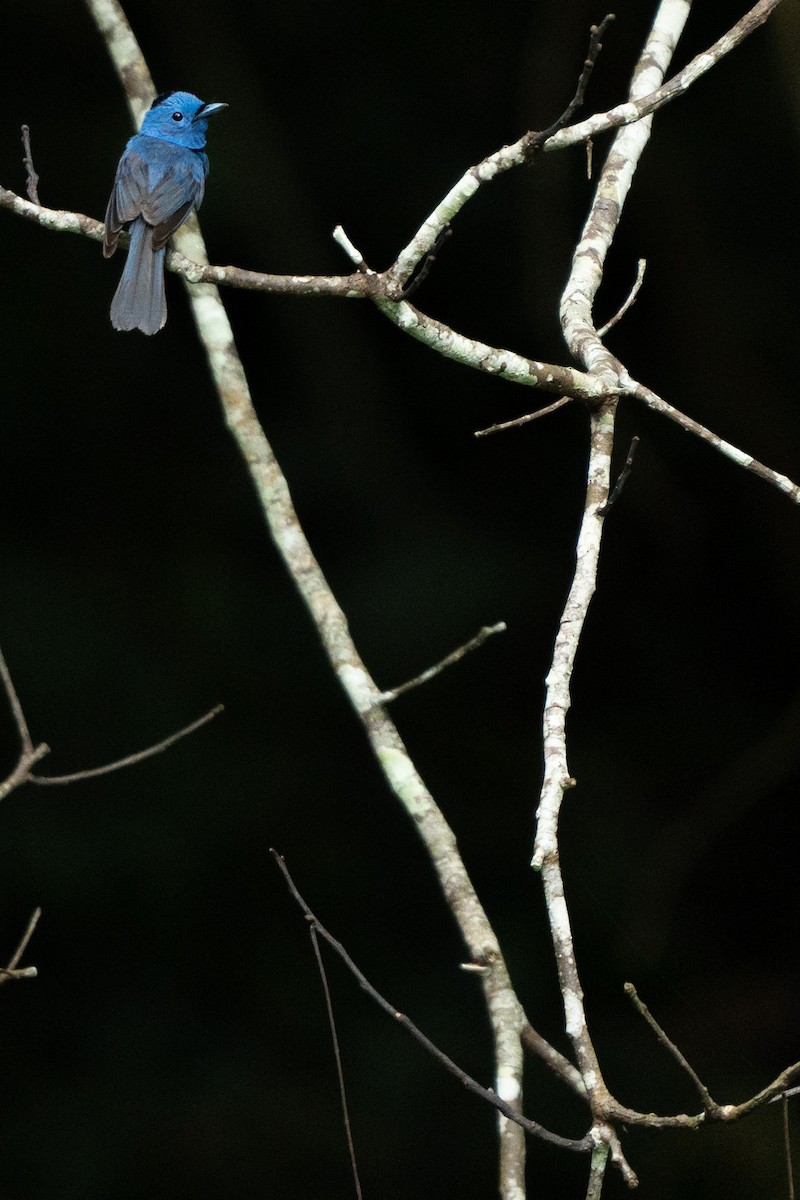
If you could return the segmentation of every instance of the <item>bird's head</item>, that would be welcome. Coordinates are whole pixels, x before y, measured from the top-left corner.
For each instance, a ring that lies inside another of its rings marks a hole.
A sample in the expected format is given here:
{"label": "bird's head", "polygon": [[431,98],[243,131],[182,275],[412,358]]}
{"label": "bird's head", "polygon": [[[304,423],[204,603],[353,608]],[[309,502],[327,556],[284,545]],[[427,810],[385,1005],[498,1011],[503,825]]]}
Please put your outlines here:
{"label": "bird's head", "polygon": [[208,117],[228,106],[222,102],[204,103],[192,93],[178,91],[162,93],[156,97],[143,120],[140,132],[145,135],[162,139],[192,149],[201,149],[205,146]]}

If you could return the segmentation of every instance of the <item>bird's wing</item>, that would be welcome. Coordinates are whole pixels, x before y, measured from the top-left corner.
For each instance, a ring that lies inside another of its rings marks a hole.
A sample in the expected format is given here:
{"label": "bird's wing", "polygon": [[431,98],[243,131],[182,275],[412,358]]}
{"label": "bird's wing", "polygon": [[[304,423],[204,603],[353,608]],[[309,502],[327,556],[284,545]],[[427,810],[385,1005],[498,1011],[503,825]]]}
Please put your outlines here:
{"label": "bird's wing", "polygon": [[159,249],[186,218],[193,207],[199,207],[204,194],[207,156],[149,137],[147,147],[130,146],[120,161],[106,215],[106,233],[104,250],[107,255],[113,253],[122,226],[140,216],[154,228],[153,249]]}

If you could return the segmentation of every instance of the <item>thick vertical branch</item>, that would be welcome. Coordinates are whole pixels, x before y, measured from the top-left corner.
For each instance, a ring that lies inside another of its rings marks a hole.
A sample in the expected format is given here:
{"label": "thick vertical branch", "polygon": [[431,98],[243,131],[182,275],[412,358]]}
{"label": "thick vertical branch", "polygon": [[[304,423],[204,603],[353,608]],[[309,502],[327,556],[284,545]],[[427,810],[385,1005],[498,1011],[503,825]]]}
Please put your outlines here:
{"label": "thick vertical branch", "polygon": [[[494,1037],[496,1089],[501,1098],[521,1111],[522,1067],[521,1033],[528,1022],[512,986],[497,937],[473,887],[457,847],[455,836],[420,776],[351,637],[345,615],[335,599],[301,527],[285,477],[258,420],[243,367],[218,289],[211,283],[187,284],[194,317],[228,426],[250,474],[273,540],[314,622],[332,666],[362,724],[388,784],[415,823],[431,859],[445,897],[473,960],[486,968],[480,975]],[[134,120],[156,90],[118,0],[86,0],[126,89]],[[504,1200],[524,1200],[525,1141],[523,1131],[503,1116],[499,1117],[501,1194]],[[196,263],[209,262],[197,220],[193,218],[174,235],[176,248]]]}
{"label": "thick vertical branch", "polygon": [[[611,394],[619,390],[619,364],[604,346],[595,329],[593,303],[602,279],[603,269],[639,159],[650,136],[651,116],[621,130],[616,136],[600,176],[591,210],[573,258],[571,273],[562,297],[561,316],[565,337],[572,352],[609,393],[609,398],[591,413],[589,466],[584,511],[577,544],[575,572],[558,630],[547,685],[543,724],[544,746],[544,776],[539,800],[533,866],[541,872],[565,1013],[565,1022],[595,1115],[601,1118],[608,1112],[609,1098],[588,1028],[559,859],[558,820],[565,791],[575,785],[568,768],[566,720],[571,701],[571,680],[578,646],[596,584],[604,515],[610,487],[610,468],[617,400]],[[689,12],[690,0],[662,0],[649,36],[634,73],[629,95],[633,100],[654,91],[662,81]]]}
{"label": "thick vertical branch", "polygon": [[565,1015],[565,1027],[575,1049],[579,1069],[597,1111],[601,1111],[606,1090],[586,1022],[581,988],[559,860],[558,841],[558,820],[564,793],[576,783],[570,774],[567,760],[566,717],[571,703],[570,685],[579,639],[596,586],[605,508],[609,495],[616,401],[611,399],[590,414],[590,447],[585,504],[576,550],[576,567],[556,638],[551,668],[547,676],[544,718],[544,776],[537,815],[537,832],[533,865],[540,870],[554,946]]}

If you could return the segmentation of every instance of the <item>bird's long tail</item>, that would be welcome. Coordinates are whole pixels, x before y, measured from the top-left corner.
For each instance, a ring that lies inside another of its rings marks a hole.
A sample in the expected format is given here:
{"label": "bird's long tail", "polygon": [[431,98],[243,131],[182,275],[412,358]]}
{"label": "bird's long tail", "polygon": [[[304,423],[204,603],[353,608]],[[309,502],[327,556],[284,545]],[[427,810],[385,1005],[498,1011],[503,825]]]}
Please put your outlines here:
{"label": "bird's long tail", "polygon": [[130,227],[130,245],[124,269],[110,308],[111,323],[115,329],[125,331],[137,329],[148,335],[154,334],[164,326],[167,316],[164,276],[165,248],[154,251],[152,247],[153,229],[139,216]]}

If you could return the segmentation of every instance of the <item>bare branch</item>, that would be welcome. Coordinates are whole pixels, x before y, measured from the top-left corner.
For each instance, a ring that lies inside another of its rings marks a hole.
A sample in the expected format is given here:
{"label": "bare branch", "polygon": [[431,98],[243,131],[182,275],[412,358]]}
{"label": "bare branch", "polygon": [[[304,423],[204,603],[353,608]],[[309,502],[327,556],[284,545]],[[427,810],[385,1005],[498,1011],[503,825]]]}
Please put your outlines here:
{"label": "bare branch", "polygon": [[789,1119],[789,1112],[788,1099],[785,1093],[782,1099],[782,1119],[783,1129],[784,1151],[787,1174],[788,1200],[795,1200],[795,1194]]}
{"label": "bare branch", "polygon": [[590,28],[590,38],[587,52],[574,96],[565,110],[548,128],[540,132],[528,134],[528,152],[531,156],[552,136],[567,126],[575,113],[583,104],[590,77],[602,49],[602,39],[608,27],[615,19],[614,14],[609,14],[604,17],[599,26],[593,24]]}
{"label": "bare branch", "polygon": [[132,766],[163,752],[180,740],[193,733],[208,723],[225,709],[221,703],[193,722],[155,744],[107,764],[59,776],[45,776],[29,774],[28,778],[30,782],[41,785],[64,785],[101,776]]}
{"label": "bare branch", "polygon": [[[558,830],[561,805],[566,791],[575,784],[568,767],[566,721],[571,702],[571,679],[578,647],[596,585],[605,508],[610,495],[610,469],[617,402],[610,397],[590,413],[590,447],[584,507],[577,543],[574,574],[559,626],[548,676],[543,720],[544,774],[536,816],[537,826],[532,864],[541,874],[564,1009],[566,1029],[588,1094],[593,1115],[605,1121],[614,1102],[605,1083],[588,1026],[560,864]],[[569,349],[594,378],[610,387],[617,383],[618,365],[596,335],[592,315],[593,302],[602,278],[605,259],[616,231],[627,192],[650,133],[650,118],[617,133],[602,170],[582,236],[573,256],[570,275],[561,298],[561,322]],[[629,93],[633,99],[656,88],[665,75],[689,8],[661,3],[633,76]]]}
{"label": "bare branch", "polygon": [[478,430],[473,433],[475,437],[483,437],[497,432],[519,427],[546,416],[572,402],[573,396],[562,396],[556,401],[534,412]]}
{"label": "bare branch", "polygon": [[521,1031],[521,1038],[523,1046],[543,1062],[579,1096],[586,1098],[586,1089],[580,1073],[568,1059],[546,1041],[531,1025],[527,1024]]}
{"label": "bare branch", "polygon": [[592,1153],[590,1172],[586,1194],[586,1200],[600,1200],[609,1154],[609,1146],[608,1141],[598,1136],[597,1141]]}
{"label": "bare branch", "polygon": [[312,922],[309,927],[310,938],[322,984],[327,1015],[334,1053],[342,1113],[356,1196],[356,1200],[362,1200],[362,1190],[356,1157],[345,1084],[342,1061],[331,995],[326,973],[319,945],[316,925]]}
{"label": "bare branch", "polygon": [[33,745],[25,716],[4,657],[0,649],[0,679],[17,727],[21,748],[20,757],[13,771],[0,785],[0,801],[16,788],[27,782],[42,785],[63,785],[107,774],[135,764],[164,751],[181,739],[201,728],[224,709],[224,705],[218,705],[200,718],[157,743],[143,750],[98,767],[58,776],[45,776],[34,774],[32,769],[50,750],[46,744]]}
{"label": "bare branch", "polygon": [[389,1002],[377,991],[355,964],[342,944],[330,934],[315,916],[295,885],[283,856],[271,847],[270,852],[281,871],[291,894],[315,930],[331,947],[345,964],[360,986],[380,1008],[411,1034],[430,1054],[468,1089],[492,1105],[508,1119],[518,1125],[528,1133],[560,1148],[584,1153],[593,1146],[588,1135],[582,1139],[567,1139],[551,1132],[520,1114],[490,1088],[485,1088],[465,1072],[435,1045],[408,1017]]}
{"label": "bare branch", "polygon": [[[209,282],[188,285],[194,318],[227,424],[252,480],[273,539],[310,614],[332,666],[359,719],[391,790],[412,818],[428,852],[449,907],[458,924],[472,960],[487,965],[486,974],[479,976],[493,1033],[497,1088],[512,1113],[521,1100],[523,1058],[519,1034],[527,1018],[513,989],[498,940],[467,873],[453,832],[413,763],[394,723],[377,701],[380,692],[357,651],[345,615],[336,600],[303,532],[284,476],[258,419],[230,324],[216,288]],[[132,115],[139,113],[142,100],[155,94],[143,57],[117,0],[85,0],[103,37],[129,99]],[[524,1177],[524,1135],[502,1115],[499,1120],[501,1195],[509,1200],[519,1196],[520,1182]],[[178,249],[200,265],[207,261],[198,222],[192,218],[174,236]],[[360,286],[374,287],[370,274],[359,271]],[[410,304],[394,306],[412,311]]]}
{"label": "bare branch", "polygon": [[506,622],[500,622],[494,625],[482,627],[474,637],[446,656],[434,665],[408,681],[392,689],[381,692],[378,698],[379,703],[389,703],[401,695],[429,681],[450,666],[455,664],[472,651],[483,645],[491,636],[507,630]]}
{"label": "bare branch", "polygon": [[786,476],[779,473],[720,437],[667,402],[650,389],[632,379],[623,368],[620,377],[626,388],[626,393],[641,401],[646,407],[666,417],[711,446],[737,465],[763,479],[778,489],[796,504],[800,503],[800,487]]}
{"label": "bare branch", "polygon": [[633,984],[628,981],[624,986],[625,991],[632,1001],[637,1010],[654,1032],[659,1043],[663,1045],[681,1067],[690,1077],[697,1091],[705,1110],[711,1113],[715,1112],[719,1107],[712,1098],[708,1090],[682,1053],[657,1022],[639,996]]}
{"label": "bare branch", "polygon": [[601,506],[600,513],[605,516],[617,500],[631,473],[633,465],[636,450],[640,440],[638,436],[634,436],[631,441],[625,463],[612,489],[608,499],[605,504]]}
{"label": "bare branch", "polygon": [[[691,85],[765,22],[781,0],[760,0],[747,14],[704,52],[698,55],[668,84],[654,85],[629,97],[627,101],[604,113],[596,114],[577,124],[557,131],[545,141],[541,148],[542,152],[552,152],[591,139],[602,133],[638,122],[685,93]],[[399,291],[435,242],[444,226],[450,223],[479,188],[506,171],[522,165],[527,161],[530,132],[516,142],[502,148],[467,170],[430,214],[387,273],[390,281]]]}
{"label": "bare branch", "polygon": [[42,909],[37,907],[32,914],[25,931],[14,953],[5,968],[0,968],[0,985],[10,980],[34,978],[38,975],[37,967],[19,968],[18,965],[29,943],[41,916]]}
{"label": "bare branch", "polygon": [[0,677],[18,732],[21,747],[23,754],[30,754],[34,749],[29,730],[20,701],[1,648],[0,649]]}
{"label": "bare branch", "polygon": [[636,278],[627,299],[613,317],[597,330],[597,337],[602,338],[616,325],[635,302],[637,298],[643,282],[646,269],[646,260],[642,258],[638,260]]}
{"label": "bare branch", "polygon": [[23,164],[26,168],[27,178],[27,193],[30,200],[37,206],[40,202],[38,192],[39,177],[35,170],[33,162],[30,135],[30,127],[24,123],[21,127],[21,136],[24,153]]}

